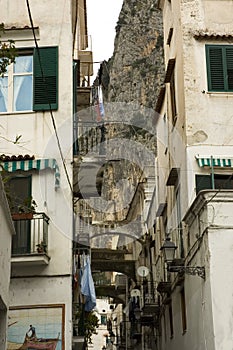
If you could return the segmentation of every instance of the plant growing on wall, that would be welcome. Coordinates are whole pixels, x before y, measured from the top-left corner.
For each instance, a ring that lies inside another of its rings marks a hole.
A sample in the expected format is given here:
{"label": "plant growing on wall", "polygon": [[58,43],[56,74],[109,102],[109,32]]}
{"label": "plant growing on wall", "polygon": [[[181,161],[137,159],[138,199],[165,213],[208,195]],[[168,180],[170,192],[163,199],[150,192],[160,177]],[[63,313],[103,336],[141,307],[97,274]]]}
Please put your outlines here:
{"label": "plant growing on wall", "polygon": [[86,345],[87,348],[87,344],[92,344],[92,336],[93,334],[97,334],[96,330],[99,326],[99,322],[98,318],[95,314],[94,311],[86,312],[84,310],[80,310],[77,314],[77,316],[76,316],[79,321],[78,324],[78,334],[82,336],[84,336],[84,342]]}
{"label": "plant growing on wall", "polygon": [[43,241],[40,242],[40,243],[36,245],[37,249],[37,252],[40,253],[46,253],[47,251],[47,244]]}
{"label": "plant growing on wall", "polygon": [[[16,53],[16,49],[14,43],[14,41],[10,40],[9,39],[6,43],[5,40],[3,43],[0,39],[0,76],[4,76],[4,75],[7,71],[7,66],[15,61]],[[4,25],[2,22],[0,25],[0,38],[2,33],[4,32]]]}

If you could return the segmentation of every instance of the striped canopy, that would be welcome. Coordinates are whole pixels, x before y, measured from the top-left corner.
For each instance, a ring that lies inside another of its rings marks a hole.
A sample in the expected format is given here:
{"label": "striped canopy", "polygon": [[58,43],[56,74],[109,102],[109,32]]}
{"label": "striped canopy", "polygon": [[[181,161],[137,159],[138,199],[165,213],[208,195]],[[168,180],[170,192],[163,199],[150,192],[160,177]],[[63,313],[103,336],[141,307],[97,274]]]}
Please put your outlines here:
{"label": "striped canopy", "polygon": [[60,174],[58,165],[55,159],[31,159],[29,160],[5,161],[1,163],[4,170],[9,172],[13,172],[18,170],[27,171],[35,169],[36,170],[43,170],[49,168],[55,170],[55,188],[61,187],[60,186]]}
{"label": "striped canopy", "polygon": [[215,157],[208,156],[210,157],[204,157],[196,156],[197,162],[198,160],[198,165],[201,167],[207,166],[212,167],[210,166],[217,167],[233,167],[233,158]]}

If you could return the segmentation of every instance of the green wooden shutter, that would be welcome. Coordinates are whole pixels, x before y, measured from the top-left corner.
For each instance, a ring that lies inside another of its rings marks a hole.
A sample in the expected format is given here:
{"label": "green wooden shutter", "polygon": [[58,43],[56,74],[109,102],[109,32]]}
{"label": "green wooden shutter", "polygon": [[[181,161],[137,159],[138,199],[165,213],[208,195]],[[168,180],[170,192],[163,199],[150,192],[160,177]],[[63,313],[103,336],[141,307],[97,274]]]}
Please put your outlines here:
{"label": "green wooden shutter", "polygon": [[34,79],[33,84],[33,111],[46,110],[50,110],[50,106],[52,110],[58,110],[58,47],[42,47],[38,49],[40,50],[34,49],[34,54],[33,58],[34,66],[33,75]]}
{"label": "green wooden shutter", "polygon": [[212,187],[211,182],[211,176],[209,175],[196,175],[196,193],[197,193],[202,190],[209,189],[213,188]]}
{"label": "green wooden shutter", "polygon": [[224,78],[223,56],[223,47],[218,45],[213,46],[207,45],[206,48],[207,71],[208,79],[208,90],[211,91],[225,91]]}
{"label": "green wooden shutter", "polygon": [[226,49],[226,58],[227,72],[227,76],[228,90],[233,91],[233,47],[231,46],[227,46]]}

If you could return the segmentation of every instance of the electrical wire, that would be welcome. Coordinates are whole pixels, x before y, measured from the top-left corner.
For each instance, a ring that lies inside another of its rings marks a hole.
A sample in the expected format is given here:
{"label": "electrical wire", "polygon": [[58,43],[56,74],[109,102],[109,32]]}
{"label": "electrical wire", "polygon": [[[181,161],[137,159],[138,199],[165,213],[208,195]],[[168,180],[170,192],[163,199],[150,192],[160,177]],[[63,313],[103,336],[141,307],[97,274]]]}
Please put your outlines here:
{"label": "electrical wire", "polygon": [[[65,162],[65,161],[62,150],[61,145],[58,134],[55,121],[52,110],[50,101],[48,100],[49,110],[52,122],[53,127],[54,129],[58,147],[60,154],[63,166],[65,173],[71,192],[73,193],[73,189],[72,186],[67,169]],[[42,66],[41,60],[38,43],[37,44],[37,39],[35,33],[33,21],[30,7],[29,0],[26,0],[27,7],[30,23],[33,35],[35,45],[38,56],[39,64],[41,72],[42,78],[44,84],[43,85],[47,98],[48,98],[47,88],[45,83],[45,79]]]}

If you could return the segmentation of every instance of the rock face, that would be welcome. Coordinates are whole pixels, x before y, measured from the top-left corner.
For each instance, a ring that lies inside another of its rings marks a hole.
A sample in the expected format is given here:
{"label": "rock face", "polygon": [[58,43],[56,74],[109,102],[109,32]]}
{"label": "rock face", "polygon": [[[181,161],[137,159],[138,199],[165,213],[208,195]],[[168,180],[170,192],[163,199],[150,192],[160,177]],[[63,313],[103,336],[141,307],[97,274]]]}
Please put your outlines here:
{"label": "rock face", "polygon": [[[155,107],[160,88],[164,80],[162,17],[155,0],[124,0],[117,24],[113,55],[108,62],[103,62],[99,71],[99,76],[93,85],[102,85],[105,115],[101,123],[104,132],[99,143],[104,144],[102,156],[103,165],[97,174],[98,182],[97,188],[100,198],[92,198],[90,203],[91,211],[91,221],[93,234],[90,234],[90,225],[87,230],[93,239],[92,244],[97,247],[106,247],[114,243],[116,247],[125,246],[132,239],[126,238],[132,234],[133,238],[142,236],[145,232],[143,215],[144,201],[147,195],[149,181],[154,181],[154,160],[156,152],[156,118]],[[109,242],[105,232],[100,238],[100,229],[109,231]],[[99,202],[103,203],[102,207],[97,210]],[[95,240],[94,235],[98,230],[99,234]],[[91,133],[86,138],[91,139]]]}
{"label": "rock face", "polygon": [[[156,153],[156,116],[154,112],[159,91],[164,80],[164,68],[162,14],[158,8],[155,0],[124,0],[116,27],[116,33],[113,55],[108,62],[103,62],[99,74],[100,80],[96,83],[101,83],[103,90],[107,120],[106,133],[108,140],[114,138],[118,140],[115,148],[111,149],[109,143],[107,148],[108,158],[117,150],[124,160],[116,164],[109,162],[103,173],[103,180],[101,194],[107,200],[116,201],[124,210],[116,211],[112,217],[112,221],[120,223],[125,220],[132,205],[131,200],[126,201],[130,205],[125,207],[124,202],[130,191],[132,185],[136,188],[138,183],[143,179],[147,180],[147,169],[153,162],[153,158]],[[143,195],[139,201],[143,200]]]}
{"label": "rock face", "polygon": [[135,102],[147,108],[154,108],[159,90],[163,82],[164,76],[163,45],[162,15],[155,0],[124,0],[117,24],[113,57],[107,62],[103,62],[103,68],[102,83],[104,91],[105,100],[109,102]]}

